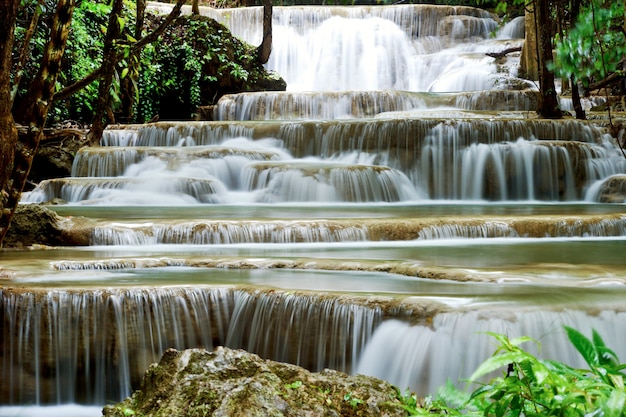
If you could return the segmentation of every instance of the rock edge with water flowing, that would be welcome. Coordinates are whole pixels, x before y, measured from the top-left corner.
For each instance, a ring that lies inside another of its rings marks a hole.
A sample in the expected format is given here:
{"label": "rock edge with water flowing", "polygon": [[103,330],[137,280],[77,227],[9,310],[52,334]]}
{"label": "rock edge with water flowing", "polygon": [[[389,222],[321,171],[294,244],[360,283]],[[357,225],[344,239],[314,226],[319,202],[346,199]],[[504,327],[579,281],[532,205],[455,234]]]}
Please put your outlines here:
{"label": "rock edge with water flowing", "polygon": [[165,352],[158,364],[151,365],[144,377],[141,388],[123,402],[103,408],[103,415],[110,417],[141,416],[264,416],[407,416],[400,404],[395,387],[387,382],[371,377],[360,375],[353,376],[330,370],[312,373],[299,366],[262,359],[258,356],[245,351],[219,347],[212,352],[201,349],[191,349],[180,351],[171,348]]}

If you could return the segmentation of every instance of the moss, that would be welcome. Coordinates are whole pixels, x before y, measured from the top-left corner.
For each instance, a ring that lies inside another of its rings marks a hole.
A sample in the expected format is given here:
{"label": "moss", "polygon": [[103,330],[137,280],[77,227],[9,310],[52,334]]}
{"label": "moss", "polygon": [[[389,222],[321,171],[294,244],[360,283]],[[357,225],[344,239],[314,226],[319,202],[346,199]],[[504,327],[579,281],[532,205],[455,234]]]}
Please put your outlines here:
{"label": "moss", "polygon": [[[142,392],[114,407],[107,407],[104,411],[105,416],[121,416],[120,410],[129,409],[147,416],[237,416],[327,416],[402,416],[406,414],[395,398],[396,389],[386,382],[363,376],[349,376],[341,372],[329,371],[311,373],[297,366],[265,360],[243,351],[219,348],[214,352],[193,349],[184,352],[168,351],[157,366],[158,369],[151,368],[142,387]],[[201,369],[203,373],[193,373]]]}

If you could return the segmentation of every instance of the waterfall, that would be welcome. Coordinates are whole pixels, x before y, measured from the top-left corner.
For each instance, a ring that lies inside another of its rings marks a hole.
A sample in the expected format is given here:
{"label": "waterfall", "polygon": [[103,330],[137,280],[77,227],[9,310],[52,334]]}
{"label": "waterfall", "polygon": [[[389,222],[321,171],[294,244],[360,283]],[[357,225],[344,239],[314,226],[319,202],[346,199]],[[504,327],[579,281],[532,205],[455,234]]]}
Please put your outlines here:
{"label": "waterfall", "polygon": [[[137,146],[82,150],[78,154],[73,167],[75,178],[44,181],[24,198],[26,202],[44,202],[57,199],[76,204],[151,204],[156,205],[231,204],[237,201],[269,203],[288,202],[409,202],[421,200],[583,201],[587,189],[598,180],[626,171],[626,165],[615,148],[611,147],[602,128],[572,120],[552,121],[517,119],[486,120],[475,118],[441,119],[437,113],[425,113],[432,117],[421,118],[413,116],[399,120],[390,116],[386,118],[338,121],[279,121],[268,123],[246,122],[237,123],[241,132],[247,126],[248,136],[271,135],[262,140],[231,136],[232,129],[224,129],[228,122],[188,124],[177,126],[168,123],[138,128],[134,133]],[[126,131],[121,129],[119,142],[110,131],[108,141],[119,143],[125,141]],[[196,146],[165,146],[185,140]],[[161,198],[164,192],[171,194],[168,199]]]}
{"label": "waterfall", "polygon": [[501,333],[510,338],[529,336],[535,338],[539,344],[526,343],[522,347],[532,353],[546,359],[557,360],[574,367],[584,368],[586,364],[581,356],[567,340],[562,326],[571,326],[591,338],[592,329],[598,330],[609,347],[614,348],[619,358],[626,357],[621,337],[612,330],[617,323],[625,324],[626,316],[623,312],[606,311],[596,315],[590,315],[579,311],[567,310],[558,312],[546,311],[524,312],[503,311],[490,314],[483,312],[443,313],[436,316],[431,326],[414,326],[395,320],[386,321],[376,329],[357,367],[357,372],[388,380],[403,390],[410,389],[423,396],[436,393],[437,389],[445,385],[447,379],[461,388],[477,389],[477,384],[467,384],[467,379],[496,349],[496,341],[487,332]]}
{"label": "waterfall", "polygon": [[7,385],[0,401],[4,404],[38,404],[76,402],[90,404],[103,404],[108,400],[129,396],[147,367],[158,359],[164,350],[170,347],[184,348],[198,346],[212,348],[214,340],[225,340],[228,315],[232,309],[233,293],[223,289],[182,289],[69,291],[53,290],[39,293],[1,290],[3,323],[2,350],[11,354],[3,357],[0,374]]}
{"label": "waterfall", "polygon": [[[533,83],[517,78],[518,52],[498,60],[486,54],[522,46],[523,20],[519,18],[500,28],[491,14],[477,8],[422,5],[388,6],[299,6],[274,8],[274,48],[266,69],[275,70],[289,82],[287,92],[252,92],[223,96],[212,110],[213,120],[112,126],[104,132],[100,147],[81,149],[76,156],[71,177],[43,181],[23,196],[23,203],[44,204],[63,217],[64,232],[80,232],[86,247],[39,247],[0,251],[0,378],[0,416],[20,413],[10,406],[59,404],[59,414],[71,403],[100,405],[121,399],[137,389],[144,371],[168,348],[230,346],[316,370],[327,367],[377,376],[425,396],[449,379],[459,383],[494,351],[493,340],[483,332],[532,336],[541,342],[545,357],[581,364],[568,345],[561,325],[568,324],[588,335],[594,327],[622,357],[626,217],[623,212],[625,161],[600,116],[589,121],[537,119],[538,91]],[[234,9],[201,8],[249,43],[260,44],[262,14],[259,6]],[[167,12],[173,5],[153,2],[149,7]]]}
{"label": "waterfall", "polygon": [[375,305],[359,305],[335,296],[269,292],[251,292],[226,288],[182,287],[178,288],[158,288],[24,291],[7,289],[0,290],[2,328],[0,374],[4,382],[0,400],[2,404],[40,404],[76,402],[86,404],[99,404],[129,396],[150,364],[157,361],[167,348],[181,349],[199,347],[210,349],[216,345],[247,349],[267,358],[295,363],[319,370],[328,367],[348,371],[383,316],[382,308]]}

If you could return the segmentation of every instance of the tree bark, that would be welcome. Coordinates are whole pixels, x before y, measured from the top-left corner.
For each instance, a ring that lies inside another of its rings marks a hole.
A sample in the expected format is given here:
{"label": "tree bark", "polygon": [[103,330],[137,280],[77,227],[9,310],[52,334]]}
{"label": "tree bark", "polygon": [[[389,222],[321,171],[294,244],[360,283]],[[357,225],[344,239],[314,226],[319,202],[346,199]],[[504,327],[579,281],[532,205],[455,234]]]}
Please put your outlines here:
{"label": "tree bark", "polygon": [[[6,199],[0,218],[0,243],[4,239],[14,213],[19,201],[42,136],[47,117],[47,113],[51,103],[69,32],[75,4],[75,0],[58,0],[56,10],[51,24],[49,41],[43,56],[39,71],[29,89],[25,99],[21,104],[19,111],[14,112],[17,120],[27,127],[27,133],[17,141],[12,169],[10,178],[3,189],[3,195]],[[11,54],[11,48],[2,52]]]}
{"label": "tree bark", "polygon": [[[576,115],[576,119],[585,120],[586,116],[585,112],[582,106],[581,99],[579,92],[579,86],[576,78],[572,75],[570,78],[571,83],[572,99],[573,107]],[[572,28],[574,27],[577,21],[580,10],[580,0],[571,0],[570,9],[570,16],[569,27]]]}
{"label": "tree bark", "polygon": [[[605,78],[592,83],[585,87],[585,91],[592,91],[607,87],[620,81],[624,80],[625,76],[622,72],[615,72],[610,74]],[[626,60],[622,60],[621,63],[622,65],[626,64]]]}
{"label": "tree bark", "polygon": [[257,49],[257,63],[264,64],[268,62],[271,53],[272,47],[272,0],[263,0],[263,35],[262,42]]}
{"label": "tree bark", "polygon": [[530,80],[538,80],[539,76],[538,77],[537,38],[537,31],[535,9],[533,0],[525,8],[525,39],[520,60],[521,72],[522,76]]}
{"label": "tree bark", "polygon": [[[16,21],[18,6],[21,0],[0,0],[0,36],[0,208],[3,218],[5,213],[10,214],[11,209],[8,205],[8,190],[12,187],[9,181],[12,170],[14,154],[18,137],[17,131],[11,110],[12,106],[11,81],[12,51],[14,40],[14,29]],[[0,245],[5,232],[0,228]]]}
{"label": "tree bark", "polygon": [[497,59],[505,57],[509,54],[515,52],[520,52],[522,49],[522,47],[511,47],[498,52],[489,52],[484,55]]}
{"label": "tree bark", "polygon": [[562,114],[556,93],[554,75],[548,68],[548,63],[553,60],[552,33],[552,22],[548,0],[536,0],[537,30],[537,38],[539,51],[538,55],[539,61],[539,77],[540,91],[539,106],[537,111],[540,116],[546,118],[561,118]]}

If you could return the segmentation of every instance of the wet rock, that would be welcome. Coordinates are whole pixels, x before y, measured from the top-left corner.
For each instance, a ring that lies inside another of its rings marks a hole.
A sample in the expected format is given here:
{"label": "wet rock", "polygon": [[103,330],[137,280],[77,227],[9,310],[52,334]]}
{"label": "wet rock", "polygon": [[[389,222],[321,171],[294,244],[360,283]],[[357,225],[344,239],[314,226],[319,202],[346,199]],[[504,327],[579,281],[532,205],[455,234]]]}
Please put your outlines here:
{"label": "wet rock", "polygon": [[596,202],[607,203],[626,203],[626,175],[615,175],[605,180],[597,194],[595,200]]}
{"label": "wet rock", "polygon": [[317,373],[312,373],[298,366],[266,360],[248,352],[220,347],[212,352],[200,349],[192,349],[181,351],[170,349],[166,351],[158,364],[153,364],[146,373],[140,389],[122,403],[104,408],[102,415],[112,417],[132,415],[154,416],[309,416],[406,416],[396,397],[396,388],[384,381],[360,375],[352,376],[336,371],[327,370]]}
{"label": "wet rock", "polygon": [[47,132],[46,139],[42,141],[34,158],[31,170],[30,171],[26,190],[32,189],[32,185],[49,178],[61,178],[70,176],[74,159],[79,149],[85,146],[84,134],[74,134],[74,130],[64,135],[62,130],[55,132]]}
{"label": "wet rock", "polygon": [[65,218],[58,215],[53,211],[41,205],[29,204],[18,206],[6,236],[3,242],[4,247],[19,247],[37,245],[88,245],[92,229],[80,227],[81,219]]}

